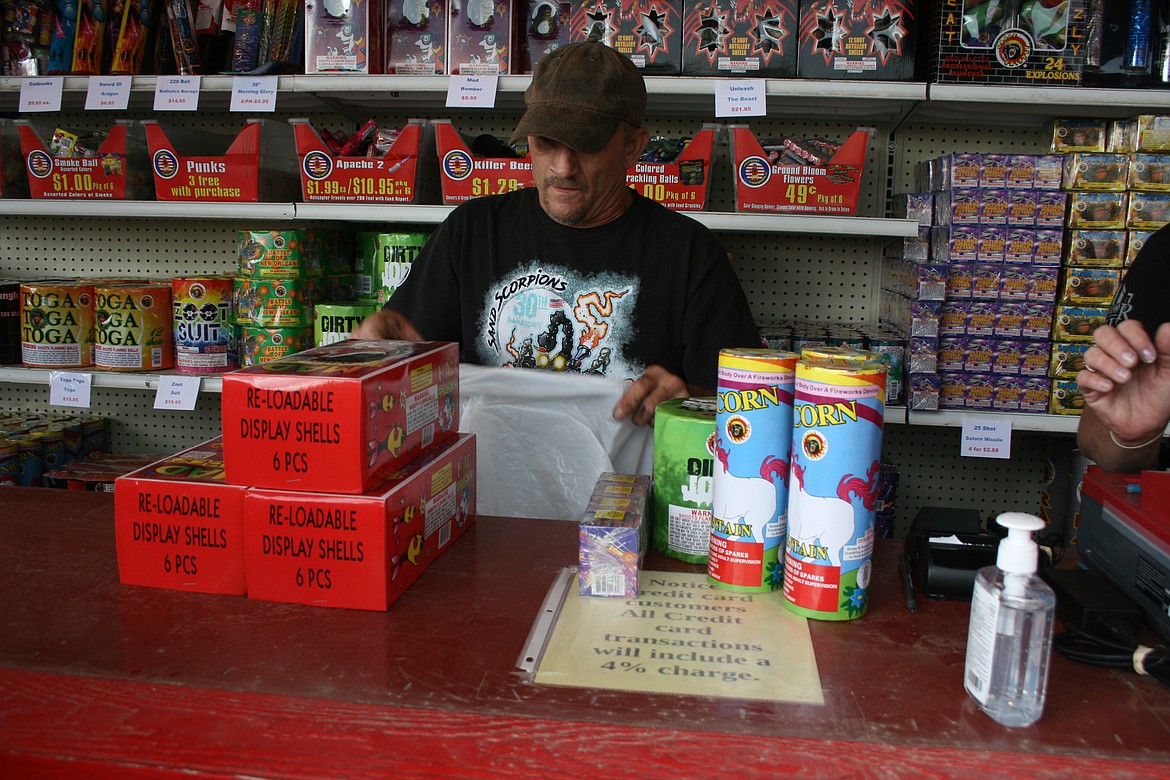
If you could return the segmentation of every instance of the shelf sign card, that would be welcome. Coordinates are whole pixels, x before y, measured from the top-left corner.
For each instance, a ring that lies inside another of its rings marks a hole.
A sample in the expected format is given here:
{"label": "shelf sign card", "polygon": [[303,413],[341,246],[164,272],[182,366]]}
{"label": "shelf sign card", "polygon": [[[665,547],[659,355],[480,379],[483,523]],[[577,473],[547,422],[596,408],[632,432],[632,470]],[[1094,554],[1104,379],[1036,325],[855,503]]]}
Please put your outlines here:
{"label": "shelf sign card", "polygon": [[232,95],[229,110],[233,112],[274,112],[276,108],[278,85],[278,76],[235,76],[233,80]]}
{"label": "shelf sign card", "polygon": [[747,80],[721,80],[717,82],[715,96],[715,117],[766,116],[766,79],[749,79]]}
{"label": "shelf sign card", "polygon": [[87,373],[67,372],[50,372],[50,405],[89,408],[91,395],[92,375]]}
{"label": "shelf sign card", "polygon": [[995,419],[975,419],[963,417],[962,424],[961,456],[1000,459],[1009,459],[1011,452],[1011,420]]}
{"label": "shelf sign card", "polygon": [[21,79],[19,106],[18,112],[53,112],[61,110],[64,77],[26,77]]}
{"label": "shelf sign card", "polygon": [[157,409],[180,410],[193,410],[197,402],[202,378],[197,376],[163,375],[159,377],[153,408]]}
{"label": "shelf sign card", "polygon": [[567,585],[567,592],[533,681],[543,684],[818,704],[825,703],[807,620],[783,607],[781,592],[761,593],[733,592],[712,588],[703,573],[642,571],[639,576],[639,596],[635,599],[580,596],[576,576],[557,579]]}
{"label": "shelf sign card", "polygon": [[498,76],[488,75],[452,75],[449,82],[446,103],[447,108],[493,108],[495,104],[498,82]]}
{"label": "shelf sign card", "polygon": [[201,76],[157,76],[154,100],[154,111],[198,111],[200,83]]}
{"label": "shelf sign card", "polygon": [[126,110],[129,102],[132,79],[128,76],[95,76],[89,78],[85,110]]}

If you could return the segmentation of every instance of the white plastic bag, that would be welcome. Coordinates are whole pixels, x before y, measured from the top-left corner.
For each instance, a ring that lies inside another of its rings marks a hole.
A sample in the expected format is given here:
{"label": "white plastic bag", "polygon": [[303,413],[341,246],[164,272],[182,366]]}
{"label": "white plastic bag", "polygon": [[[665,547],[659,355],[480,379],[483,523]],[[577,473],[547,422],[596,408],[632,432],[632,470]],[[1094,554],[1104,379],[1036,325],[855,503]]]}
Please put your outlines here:
{"label": "white plastic bag", "polygon": [[592,375],[572,375],[533,370],[497,368],[460,364],[460,430],[477,435],[477,508],[478,514],[579,520],[600,473],[652,474],[653,463],[653,429],[613,420],[612,411],[625,389],[625,382]]}

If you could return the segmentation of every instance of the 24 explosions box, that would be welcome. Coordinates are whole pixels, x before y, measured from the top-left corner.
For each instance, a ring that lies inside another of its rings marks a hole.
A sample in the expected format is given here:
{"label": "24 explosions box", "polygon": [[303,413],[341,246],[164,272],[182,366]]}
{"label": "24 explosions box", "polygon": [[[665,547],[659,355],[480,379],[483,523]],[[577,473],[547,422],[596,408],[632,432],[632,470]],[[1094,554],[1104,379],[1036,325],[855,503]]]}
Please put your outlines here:
{"label": "24 explosions box", "polygon": [[417,197],[416,183],[420,138],[424,120],[410,120],[386,154],[380,157],[349,157],[336,155],[331,152],[309,119],[289,119],[293,127],[300,164],[301,191],[304,202],[359,202],[407,204],[415,202]]}
{"label": "24 explosions box", "polygon": [[242,595],[246,593],[243,526],[245,487],[226,482],[222,438],[216,438],[120,477],[115,482],[115,529],[120,581],[125,584],[207,593]]}
{"label": "24 explosions box", "polygon": [[27,120],[15,120],[28,177],[28,189],[32,198],[66,198],[114,200],[135,199],[149,199],[152,194],[150,174],[146,169],[146,144],[139,125],[133,121],[120,120],[116,122],[93,156],[58,157],[51,154],[42,139],[49,137]]}
{"label": "24 explosions box", "polygon": [[285,122],[263,119],[250,119],[224,151],[224,139],[215,135],[162,127],[156,120],[144,120],[157,201],[232,202],[266,202],[295,200],[301,188],[295,165],[293,127]]}
{"label": "24 explosions box", "polygon": [[[747,125],[731,125],[731,153],[734,166],[736,210],[740,212],[769,213],[796,213],[838,215],[852,215],[856,213],[861,179],[870,135],[864,130],[854,131],[827,162],[810,153],[811,159],[800,163],[791,159],[773,162]],[[799,143],[793,142],[796,153],[807,151]]]}
{"label": "24 explosions box", "polygon": [[250,489],[245,498],[245,550],[249,597],[255,599],[384,611],[412,584],[426,567],[474,522],[476,501],[476,463],[475,436],[461,433],[455,439],[433,448],[393,472],[362,495],[315,494],[289,491]]}
{"label": "24 explosions box", "polygon": [[926,80],[943,83],[973,83],[995,85],[1075,86],[1081,83],[1090,26],[1088,0],[1024,0],[1012,3],[983,0],[944,0],[937,4],[932,18]]}
{"label": "24 explosions box", "polygon": [[386,473],[405,464],[424,449],[455,434],[458,426],[458,349],[453,342],[405,342],[351,339],[311,349],[223,375],[222,424],[228,480],[234,484],[302,491],[355,494],[365,492]]}

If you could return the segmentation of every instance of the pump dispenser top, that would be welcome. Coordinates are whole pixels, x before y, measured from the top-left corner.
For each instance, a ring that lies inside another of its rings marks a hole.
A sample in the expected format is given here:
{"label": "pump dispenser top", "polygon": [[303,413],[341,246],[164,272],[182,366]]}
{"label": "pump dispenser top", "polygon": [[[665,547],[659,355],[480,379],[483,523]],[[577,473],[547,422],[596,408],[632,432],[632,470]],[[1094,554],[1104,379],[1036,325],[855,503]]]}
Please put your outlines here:
{"label": "pump dispenser top", "polygon": [[997,523],[1008,530],[1007,536],[999,543],[996,565],[999,569],[1008,574],[1032,575],[1037,571],[1039,547],[1032,538],[1032,533],[1043,529],[1045,524],[1043,520],[1035,516],[1019,512],[1006,512],[997,516]]}

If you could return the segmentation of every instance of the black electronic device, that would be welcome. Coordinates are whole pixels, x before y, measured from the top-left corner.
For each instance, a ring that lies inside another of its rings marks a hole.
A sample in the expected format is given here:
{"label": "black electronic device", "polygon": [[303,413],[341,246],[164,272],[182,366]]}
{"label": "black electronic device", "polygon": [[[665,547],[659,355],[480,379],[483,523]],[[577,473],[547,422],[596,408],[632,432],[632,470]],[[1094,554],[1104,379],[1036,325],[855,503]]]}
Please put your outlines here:
{"label": "black electronic device", "polygon": [[936,598],[967,600],[971,598],[976,572],[984,566],[995,563],[1000,538],[983,532],[979,511],[973,509],[942,507],[923,507],[918,512],[905,539],[906,549],[915,578],[926,595]]}

